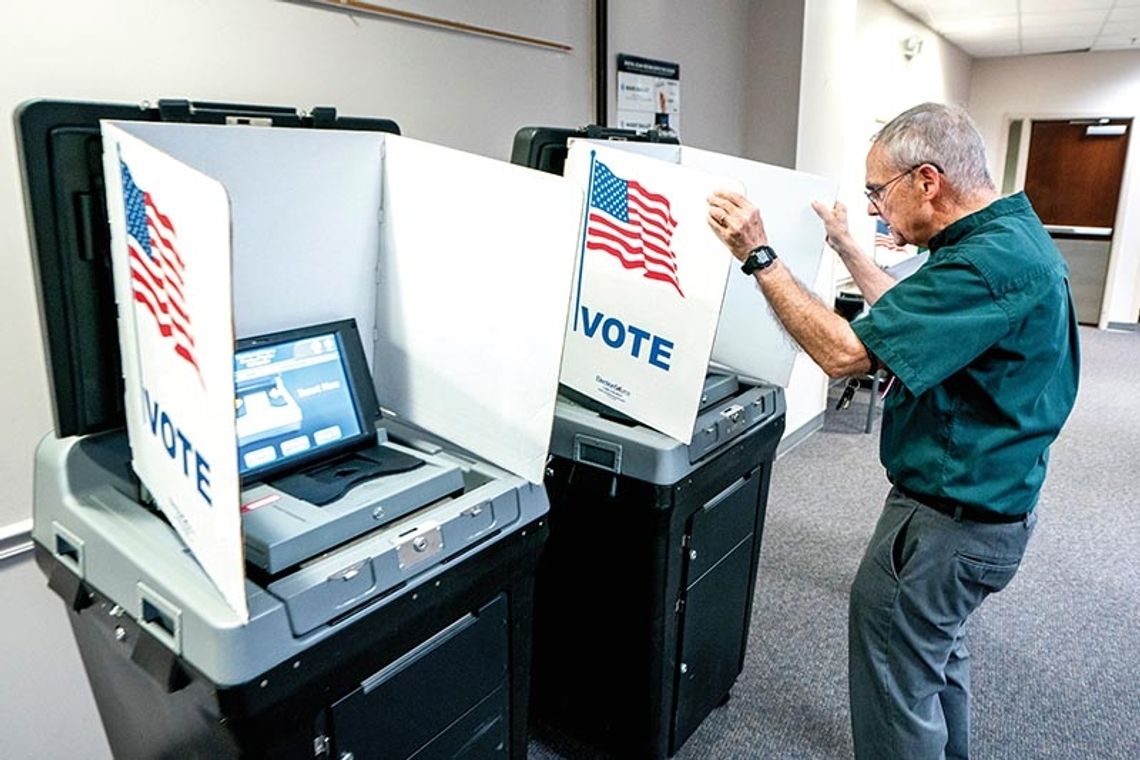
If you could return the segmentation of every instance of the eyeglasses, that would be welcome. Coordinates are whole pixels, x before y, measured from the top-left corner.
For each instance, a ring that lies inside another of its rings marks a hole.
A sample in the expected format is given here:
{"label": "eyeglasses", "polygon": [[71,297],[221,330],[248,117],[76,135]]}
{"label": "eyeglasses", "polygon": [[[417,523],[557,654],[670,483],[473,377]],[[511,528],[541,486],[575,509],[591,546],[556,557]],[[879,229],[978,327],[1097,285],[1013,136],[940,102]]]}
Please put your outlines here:
{"label": "eyeglasses", "polygon": [[881,217],[883,214],[880,203],[884,200],[889,187],[899,180],[925,165],[929,165],[935,168],[939,174],[944,174],[943,169],[936,163],[929,161],[924,161],[916,164],[885,182],[878,185],[867,184],[864,193],[867,198],[874,207]]}

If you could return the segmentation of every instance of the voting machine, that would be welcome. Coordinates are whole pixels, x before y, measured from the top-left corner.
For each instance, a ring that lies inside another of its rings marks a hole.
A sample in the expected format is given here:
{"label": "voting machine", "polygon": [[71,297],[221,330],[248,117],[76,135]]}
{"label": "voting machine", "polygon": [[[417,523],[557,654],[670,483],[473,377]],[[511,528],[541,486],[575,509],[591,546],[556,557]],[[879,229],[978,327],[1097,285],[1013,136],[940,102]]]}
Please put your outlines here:
{"label": "voting machine", "polygon": [[[707,374],[690,443],[685,444],[566,387],[560,393],[551,445],[552,461],[545,483],[551,500],[551,537],[539,568],[535,607],[535,649],[532,722],[578,741],[622,756],[667,757],[676,753],[704,718],[726,698],[743,667],[772,465],[784,427],[785,405],[782,387],[714,370]],[[677,140],[594,126],[581,129],[526,127],[515,135],[511,161],[550,173],[562,174],[569,139],[611,140],[631,148],[675,144]]]}
{"label": "voting machine", "polygon": [[[533,571],[547,532],[545,490],[407,422],[381,417],[365,355],[373,347],[373,327],[347,319],[239,337],[233,355],[234,425],[240,472],[247,622],[240,622],[135,474],[124,419],[123,363],[116,328],[104,186],[102,163],[100,120],[251,126],[399,133],[392,121],[338,117],[333,109],[296,110],[164,101],[154,107],[41,101],[28,104],[16,115],[56,427],[37,448],[33,536],[37,562],[66,608],[107,736],[115,757],[525,757]],[[179,426],[150,398],[153,433],[201,490],[209,481],[201,459],[195,461]]]}

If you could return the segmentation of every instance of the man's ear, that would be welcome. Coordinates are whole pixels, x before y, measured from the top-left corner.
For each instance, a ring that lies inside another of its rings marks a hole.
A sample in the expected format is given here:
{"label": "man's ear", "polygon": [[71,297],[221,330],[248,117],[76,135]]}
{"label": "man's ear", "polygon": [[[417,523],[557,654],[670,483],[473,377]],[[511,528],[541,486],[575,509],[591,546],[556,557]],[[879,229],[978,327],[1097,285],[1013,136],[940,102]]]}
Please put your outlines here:
{"label": "man's ear", "polygon": [[939,196],[944,188],[942,187],[945,176],[928,163],[919,168],[918,172],[923,188],[924,196],[929,200]]}

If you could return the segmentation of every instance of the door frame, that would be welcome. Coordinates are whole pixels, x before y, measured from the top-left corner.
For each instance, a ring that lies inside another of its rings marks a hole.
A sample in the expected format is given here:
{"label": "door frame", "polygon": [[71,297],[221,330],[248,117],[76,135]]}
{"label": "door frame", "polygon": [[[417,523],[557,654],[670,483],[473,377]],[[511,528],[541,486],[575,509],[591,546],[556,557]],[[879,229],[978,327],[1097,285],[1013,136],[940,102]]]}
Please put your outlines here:
{"label": "door frame", "polygon": [[[994,165],[1004,171],[1008,157],[1010,128],[1013,122],[1022,122],[1013,188],[1015,192],[1023,190],[1028,161],[1032,121],[1052,121],[1110,119],[1132,119],[1131,128],[1136,129],[1140,123],[1140,114],[1124,114],[1109,116],[1102,112],[1041,112],[1030,111],[1005,113],[1000,141],[1001,155]],[[1104,290],[1097,320],[1097,327],[1104,330],[1109,326],[1108,305],[1118,277],[1124,276],[1121,249],[1122,227],[1127,217],[1128,197],[1132,176],[1133,154],[1140,146],[1134,135],[1130,137],[1124,165],[1106,276]],[[1004,185],[1003,176],[994,178],[999,189]]]}

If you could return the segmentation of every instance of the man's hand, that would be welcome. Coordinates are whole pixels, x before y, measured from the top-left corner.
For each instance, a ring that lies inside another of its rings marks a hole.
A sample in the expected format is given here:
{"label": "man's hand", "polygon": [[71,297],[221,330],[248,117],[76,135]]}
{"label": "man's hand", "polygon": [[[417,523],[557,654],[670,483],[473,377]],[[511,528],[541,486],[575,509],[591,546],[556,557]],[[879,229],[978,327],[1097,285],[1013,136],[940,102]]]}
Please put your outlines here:
{"label": "man's hand", "polygon": [[812,202],[812,208],[825,224],[827,244],[841,256],[847,255],[858,251],[858,247],[850,233],[848,225],[847,209],[843,203],[836,201],[831,211],[819,201]]}
{"label": "man's hand", "polygon": [[707,220],[710,227],[738,260],[744,261],[756,246],[768,244],[767,236],[758,210],[743,196],[734,192],[717,190],[708,199],[709,207]]}

